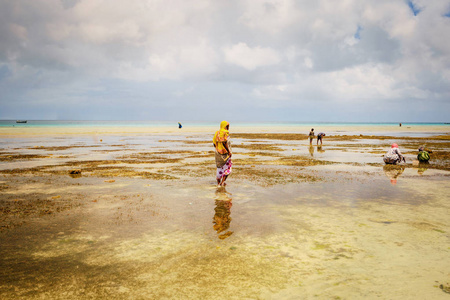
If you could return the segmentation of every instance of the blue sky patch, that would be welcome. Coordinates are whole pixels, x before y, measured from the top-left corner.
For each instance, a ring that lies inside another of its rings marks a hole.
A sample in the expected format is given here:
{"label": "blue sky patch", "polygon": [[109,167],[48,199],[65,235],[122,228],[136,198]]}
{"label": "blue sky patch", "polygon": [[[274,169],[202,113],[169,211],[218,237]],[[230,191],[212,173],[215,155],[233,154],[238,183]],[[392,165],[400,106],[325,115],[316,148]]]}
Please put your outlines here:
{"label": "blue sky patch", "polygon": [[360,33],[362,29],[362,27],[358,25],[358,27],[356,33],[354,34],[354,38],[361,40],[359,39],[361,39],[360,34]]}
{"label": "blue sky patch", "polygon": [[413,15],[416,16],[422,11],[417,7],[416,7],[412,1],[408,0],[407,2],[409,7],[410,7],[411,11],[415,14]]}
{"label": "blue sky patch", "polygon": [[7,67],[9,66],[4,65],[0,65],[0,80],[1,80],[11,75],[11,72],[9,68]]}

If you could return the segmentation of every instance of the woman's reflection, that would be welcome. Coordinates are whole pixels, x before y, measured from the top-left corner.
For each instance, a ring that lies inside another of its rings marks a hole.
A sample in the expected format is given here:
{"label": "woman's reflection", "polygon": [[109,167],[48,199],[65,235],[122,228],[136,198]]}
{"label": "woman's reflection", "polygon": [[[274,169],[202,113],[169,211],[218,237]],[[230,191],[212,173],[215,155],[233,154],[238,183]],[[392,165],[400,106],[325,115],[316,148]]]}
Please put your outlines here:
{"label": "woman's reflection", "polygon": [[418,166],[418,174],[423,175],[423,173],[427,170],[429,166],[429,162],[420,162]]}
{"label": "woman's reflection", "polygon": [[397,182],[397,178],[404,172],[405,168],[405,166],[399,165],[385,165],[383,168],[385,175],[389,178],[392,185],[395,185]]}
{"label": "woman's reflection", "polygon": [[215,214],[213,218],[213,227],[215,231],[219,234],[219,239],[224,239],[228,237],[234,233],[228,230],[230,226],[231,220],[232,220],[230,216],[231,212],[232,200],[228,195],[224,188],[221,188],[216,191],[215,204],[216,205],[215,210]]}
{"label": "woman's reflection", "polygon": [[312,158],[314,155],[314,148],[311,144],[309,147],[309,152]]}

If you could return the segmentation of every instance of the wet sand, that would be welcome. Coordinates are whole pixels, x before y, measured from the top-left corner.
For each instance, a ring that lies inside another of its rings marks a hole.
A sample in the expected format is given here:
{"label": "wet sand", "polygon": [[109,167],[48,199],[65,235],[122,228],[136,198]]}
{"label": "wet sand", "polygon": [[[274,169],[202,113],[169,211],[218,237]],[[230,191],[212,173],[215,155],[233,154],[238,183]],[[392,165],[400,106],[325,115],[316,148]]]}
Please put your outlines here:
{"label": "wet sand", "polygon": [[[210,127],[179,131],[167,128],[159,131],[136,128],[55,129],[44,131],[31,128],[1,128],[0,151],[0,299],[131,299],[448,299],[450,290],[450,205],[449,201],[450,187],[450,139],[444,128],[421,128],[393,134],[392,130],[351,129],[324,137],[324,145],[311,147],[305,135],[297,135],[293,129],[280,127],[276,130],[243,128],[232,131],[233,171],[226,188],[216,188]],[[407,165],[385,167],[381,157],[395,140],[407,158]],[[419,145],[433,149],[430,165],[417,165],[413,162]],[[68,174],[73,170],[81,170],[81,175]]]}
{"label": "wet sand", "polygon": [[[32,126],[17,124],[9,126],[0,127],[0,136],[4,137],[37,136],[64,135],[64,136],[83,135],[100,136],[114,135],[169,134],[192,134],[197,133],[204,134],[217,131],[217,126],[208,125],[202,126],[196,124],[192,126],[187,125],[181,129],[176,127],[158,126],[151,127],[137,126],[64,126],[57,127],[49,126]],[[426,134],[448,134],[449,126],[444,124],[427,125],[413,124],[404,124],[401,128],[397,125],[375,124],[371,126],[354,124],[354,126],[347,125],[325,124],[321,124],[319,128],[316,128],[316,133],[321,132],[336,135],[342,134],[349,135],[352,133],[374,135],[378,133],[396,136],[414,136]],[[295,125],[291,124],[289,125],[279,124],[265,125],[257,124],[253,125],[239,124],[232,124],[232,129],[233,133],[303,133],[308,134],[312,125],[301,124]]]}

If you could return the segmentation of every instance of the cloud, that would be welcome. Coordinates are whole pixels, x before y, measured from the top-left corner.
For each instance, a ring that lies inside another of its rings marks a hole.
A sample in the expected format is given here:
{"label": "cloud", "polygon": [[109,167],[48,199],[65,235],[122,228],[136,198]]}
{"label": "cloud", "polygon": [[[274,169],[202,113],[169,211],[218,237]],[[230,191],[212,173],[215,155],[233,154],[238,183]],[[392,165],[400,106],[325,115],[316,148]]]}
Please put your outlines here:
{"label": "cloud", "polygon": [[[189,110],[199,119],[205,118],[205,112],[198,107],[211,106],[218,99],[253,109],[280,108],[280,119],[284,118],[282,111],[325,104],[336,109],[332,112],[347,119],[349,106],[356,107],[367,116],[376,105],[389,106],[390,102],[408,103],[427,100],[436,103],[435,116],[442,116],[442,109],[448,109],[450,98],[450,42],[445,38],[450,29],[448,2],[435,0],[393,1],[322,0],[318,1],[271,0],[262,1],[244,0],[215,1],[147,0],[128,1],[84,0],[30,0],[0,1],[0,118],[11,116],[26,105],[33,105],[36,117],[50,115],[43,112],[56,109],[62,100],[76,110],[77,103],[88,103],[99,108],[110,98],[117,107],[127,107],[129,117],[143,117],[142,107],[171,104],[176,108],[166,117]],[[416,118],[420,109],[410,105],[398,113]],[[62,109],[52,114],[62,118],[71,111]],[[111,120],[120,116],[114,109],[108,109]],[[160,112],[153,117],[162,117]]]}
{"label": "cloud", "polygon": [[248,47],[246,43],[240,43],[224,49],[225,59],[226,62],[242,67],[248,70],[254,70],[259,67],[274,65],[280,62],[280,58],[276,51],[272,49],[268,48],[256,47],[252,48]]}

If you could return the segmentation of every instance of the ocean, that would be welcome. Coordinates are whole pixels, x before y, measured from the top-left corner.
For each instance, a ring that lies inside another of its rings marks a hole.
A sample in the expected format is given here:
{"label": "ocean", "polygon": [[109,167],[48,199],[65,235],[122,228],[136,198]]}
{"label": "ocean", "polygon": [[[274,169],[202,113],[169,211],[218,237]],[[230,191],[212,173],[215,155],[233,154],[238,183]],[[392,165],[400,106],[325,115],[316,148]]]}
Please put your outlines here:
{"label": "ocean", "polygon": [[[237,132],[243,133],[248,132],[270,132],[297,133],[308,134],[311,128],[314,128],[316,133],[324,132],[328,135],[367,135],[424,137],[438,135],[446,135],[450,133],[450,124],[446,123],[402,123],[401,127],[399,123],[382,122],[378,123],[332,122],[230,122],[230,133]],[[71,120],[30,120],[26,123],[18,123],[14,120],[0,120],[0,129],[14,128],[29,129],[34,131],[40,128],[45,128],[50,131],[57,130],[61,133],[65,130],[76,131],[82,133],[88,131],[110,132],[110,133],[126,131],[129,132],[135,131],[141,133],[148,133],[171,132],[176,133],[191,132],[206,133],[214,131],[218,128],[220,122],[194,122],[190,121],[184,122],[180,121],[183,127],[180,131],[178,128],[178,121],[119,121],[115,120],[101,121]]]}
{"label": "ocean", "polygon": [[[146,121],[124,120],[28,120],[27,123],[16,123],[16,120],[0,120],[0,127],[22,126],[33,127],[110,127],[120,126],[135,127],[163,127],[178,126],[178,121]],[[399,126],[400,123],[389,122],[233,122],[233,126],[244,127],[262,127],[271,126],[280,127],[303,126],[324,126],[328,127],[333,126],[349,126],[362,127]],[[442,126],[450,128],[450,123],[430,122],[413,122],[411,123],[401,123],[404,126]],[[180,123],[190,126],[215,126],[221,122],[197,122],[189,121]]]}

